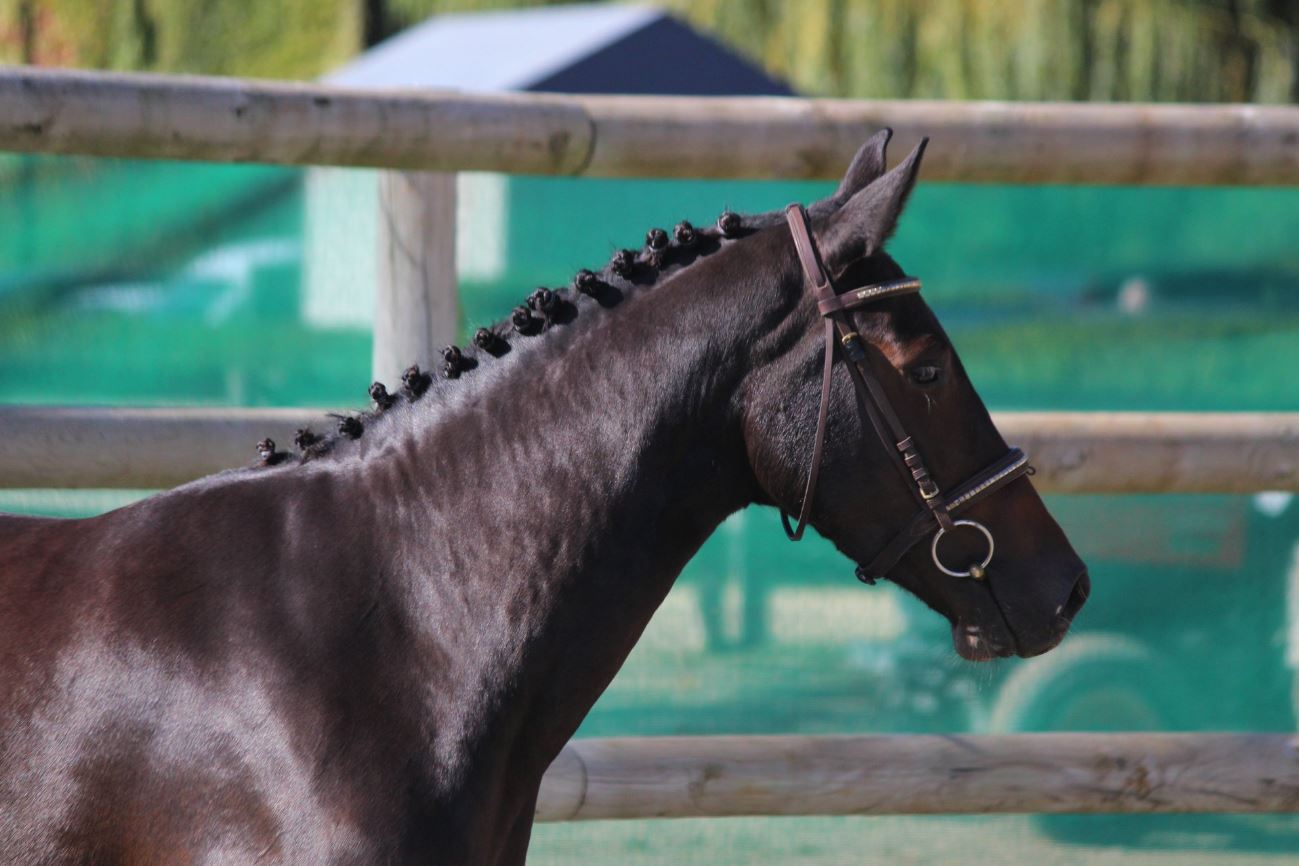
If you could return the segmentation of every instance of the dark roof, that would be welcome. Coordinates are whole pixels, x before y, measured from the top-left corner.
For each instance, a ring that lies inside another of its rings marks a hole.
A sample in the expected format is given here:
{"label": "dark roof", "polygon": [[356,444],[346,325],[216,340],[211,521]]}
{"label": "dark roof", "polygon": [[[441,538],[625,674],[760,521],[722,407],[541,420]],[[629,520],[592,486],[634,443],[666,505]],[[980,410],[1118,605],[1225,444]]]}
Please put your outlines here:
{"label": "dark roof", "polygon": [[475,91],[525,90],[558,92],[705,95],[788,95],[793,91],[745,59],[655,7],[602,4],[583,4],[509,11],[441,15],[414,26],[361,55],[325,79],[334,83],[366,87],[428,87]]}

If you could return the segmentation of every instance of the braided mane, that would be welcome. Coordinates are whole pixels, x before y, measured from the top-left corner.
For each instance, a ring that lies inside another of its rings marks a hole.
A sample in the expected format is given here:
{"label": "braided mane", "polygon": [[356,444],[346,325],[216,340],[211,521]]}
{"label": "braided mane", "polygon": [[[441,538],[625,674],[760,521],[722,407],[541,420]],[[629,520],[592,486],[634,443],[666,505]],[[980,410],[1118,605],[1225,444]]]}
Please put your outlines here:
{"label": "braided mane", "polygon": [[[538,287],[503,320],[476,330],[470,346],[450,345],[442,349],[438,378],[450,382],[472,374],[475,369],[509,355],[518,341],[534,338],[574,321],[580,312],[614,308],[632,291],[649,288],[732,242],[780,221],[779,211],[744,217],[729,210],[722,213],[713,226],[698,228],[683,220],[670,233],[658,227],[649,230],[641,250],[619,249],[600,271],[579,270],[568,286],[557,288]],[[309,428],[299,429],[293,439],[294,451],[280,450],[271,438],[257,442],[258,466],[277,466],[294,462],[301,464],[332,453],[340,442],[360,439],[369,427],[386,415],[415,405],[434,387],[435,376],[414,364],[403,372],[400,386],[394,394],[383,382],[374,382],[368,390],[373,408],[365,412],[328,415],[335,429],[322,435]]]}

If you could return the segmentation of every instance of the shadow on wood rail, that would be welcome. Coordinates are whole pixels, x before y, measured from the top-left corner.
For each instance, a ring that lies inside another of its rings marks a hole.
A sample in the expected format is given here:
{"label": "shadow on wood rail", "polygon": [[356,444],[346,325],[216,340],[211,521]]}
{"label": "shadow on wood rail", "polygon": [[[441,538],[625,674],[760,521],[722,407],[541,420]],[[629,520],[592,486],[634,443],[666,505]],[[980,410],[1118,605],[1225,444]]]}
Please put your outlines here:
{"label": "shadow on wood rail", "polygon": [[[1274,490],[1299,490],[1299,413],[1029,413],[994,413],[994,419],[1008,441],[1025,448],[1038,472],[1034,482],[1043,492],[1099,493],[1201,492],[1244,493]],[[222,470],[253,463],[255,442],[268,435],[287,447],[297,427],[325,428],[324,409],[157,409],[0,406],[0,488],[167,488]]]}
{"label": "shadow on wood rail", "polygon": [[857,736],[716,736],[574,740],[565,748],[544,777],[536,812],[539,821],[740,816],[1014,813],[1299,812],[1299,753],[1294,735],[1283,734],[1142,733],[1058,733],[961,736],[913,735]]}

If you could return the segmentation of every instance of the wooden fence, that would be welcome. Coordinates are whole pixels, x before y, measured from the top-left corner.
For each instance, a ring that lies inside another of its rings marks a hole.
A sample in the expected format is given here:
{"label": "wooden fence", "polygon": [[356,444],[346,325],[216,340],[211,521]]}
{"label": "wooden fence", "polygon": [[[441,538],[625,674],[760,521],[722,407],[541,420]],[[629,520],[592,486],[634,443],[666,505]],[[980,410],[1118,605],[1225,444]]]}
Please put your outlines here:
{"label": "wooden fence", "polygon": [[837,178],[865,137],[887,125],[897,130],[896,151],[905,152],[924,134],[933,138],[925,163],[925,179],[1016,183],[1296,185],[1299,181],[1299,106],[1022,103],[524,94],[488,94],[379,90],[231,79],[12,69],[0,70],[0,149],[52,153],[287,164],[363,166],[439,172],[474,171],[615,177]]}
{"label": "wooden fence", "polygon": [[545,774],[536,811],[537,820],[553,821],[625,818],[666,818],[756,815],[841,815],[1011,813],[1299,812],[1299,746],[1293,734],[1046,733],[972,736],[912,735],[856,736],[728,736],[629,738],[571,741]]}
{"label": "wooden fence", "polygon": [[[1034,484],[1044,491],[1082,493],[1191,492],[1246,493],[1273,490],[1299,490],[1299,413],[1008,413],[995,413],[993,418],[1007,440],[1025,447],[1038,471]],[[267,435],[286,445],[297,427],[323,428],[325,409],[152,409],[13,406],[0,409],[0,488],[164,488],[254,460],[254,444]]]}
{"label": "wooden fence", "polygon": [[[12,69],[0,70],[0,149],[61,154],[381,167],[402,172],[385,181],[385,224],[420,220],[443,255],[389,266],[378,285],[382,327],[375,365],[382,376],[396,357],[428,362],[449,328],[442,311],[454,308],[453,172],[468,170],[591,176],[834,178],[860,142],[885,124],[897,130],[896,152],[910,147],[923,133],[934,137],[925,164],[929,180],[1050,183],[1299,185],[1299,107],[1091,105],[467,94],[359,91],[289,83]],[[1014,735],[975,737],[707,737],[574,741],[546,774],[537,811],[540,820],[740,815],[1001,812],[1295,811],[1299,806],[1299,762],[1294,737],[1268,734],[1139,734]],[[1046,490],[1107,492],[1299,490],[1299,414],[1008,414],[996,416],[1007,438],[1028,447]],[[251,444],[267,434],[289,441],[292,428],[319,421],[320,412],[303,410],[156,410],[11,407],[0,410],[0,487],[163,487],[249,460]]]}

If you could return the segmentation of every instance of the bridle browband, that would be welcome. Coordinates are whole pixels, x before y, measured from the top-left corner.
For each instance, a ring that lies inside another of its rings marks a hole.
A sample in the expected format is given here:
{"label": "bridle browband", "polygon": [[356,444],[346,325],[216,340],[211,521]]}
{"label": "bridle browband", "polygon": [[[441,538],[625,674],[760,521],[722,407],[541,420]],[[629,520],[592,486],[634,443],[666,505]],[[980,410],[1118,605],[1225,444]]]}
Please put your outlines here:
{"label": "bridle browband", "polygon": [[[920,292],[920,280],[905,278],[856,288],[842,294],[837,294],[814,241],[805,209],[800,204],[791,204],[784,211],[810,291],[825,322],[825,347],[820,403],[811,464],[796,525],[792,527],[785,509],[780,510],[782,525],[791,541],[801,539],[810,515],[823,455],[830,399],[836,335],[861,404],[888,453],[922,506],[913,519],[866,565],[857,567],[858,578],[870,584],[883,577],[936,526],[931,545],[931,556],[938,569],[949,576],[983,579],[995,551],[995,542],[989,529],[978,521],[954,518],[956,512],[1031,471],[1026,455],[1017,447],[945,496],[937,486],[870,368],[860,335],[855,330],[847,311],[885,299]],[[987,552],[982,561],[963,571],[948,568],[939,557],[939,543],[944,534],[963,526],[979,531],[987,542]]]}

